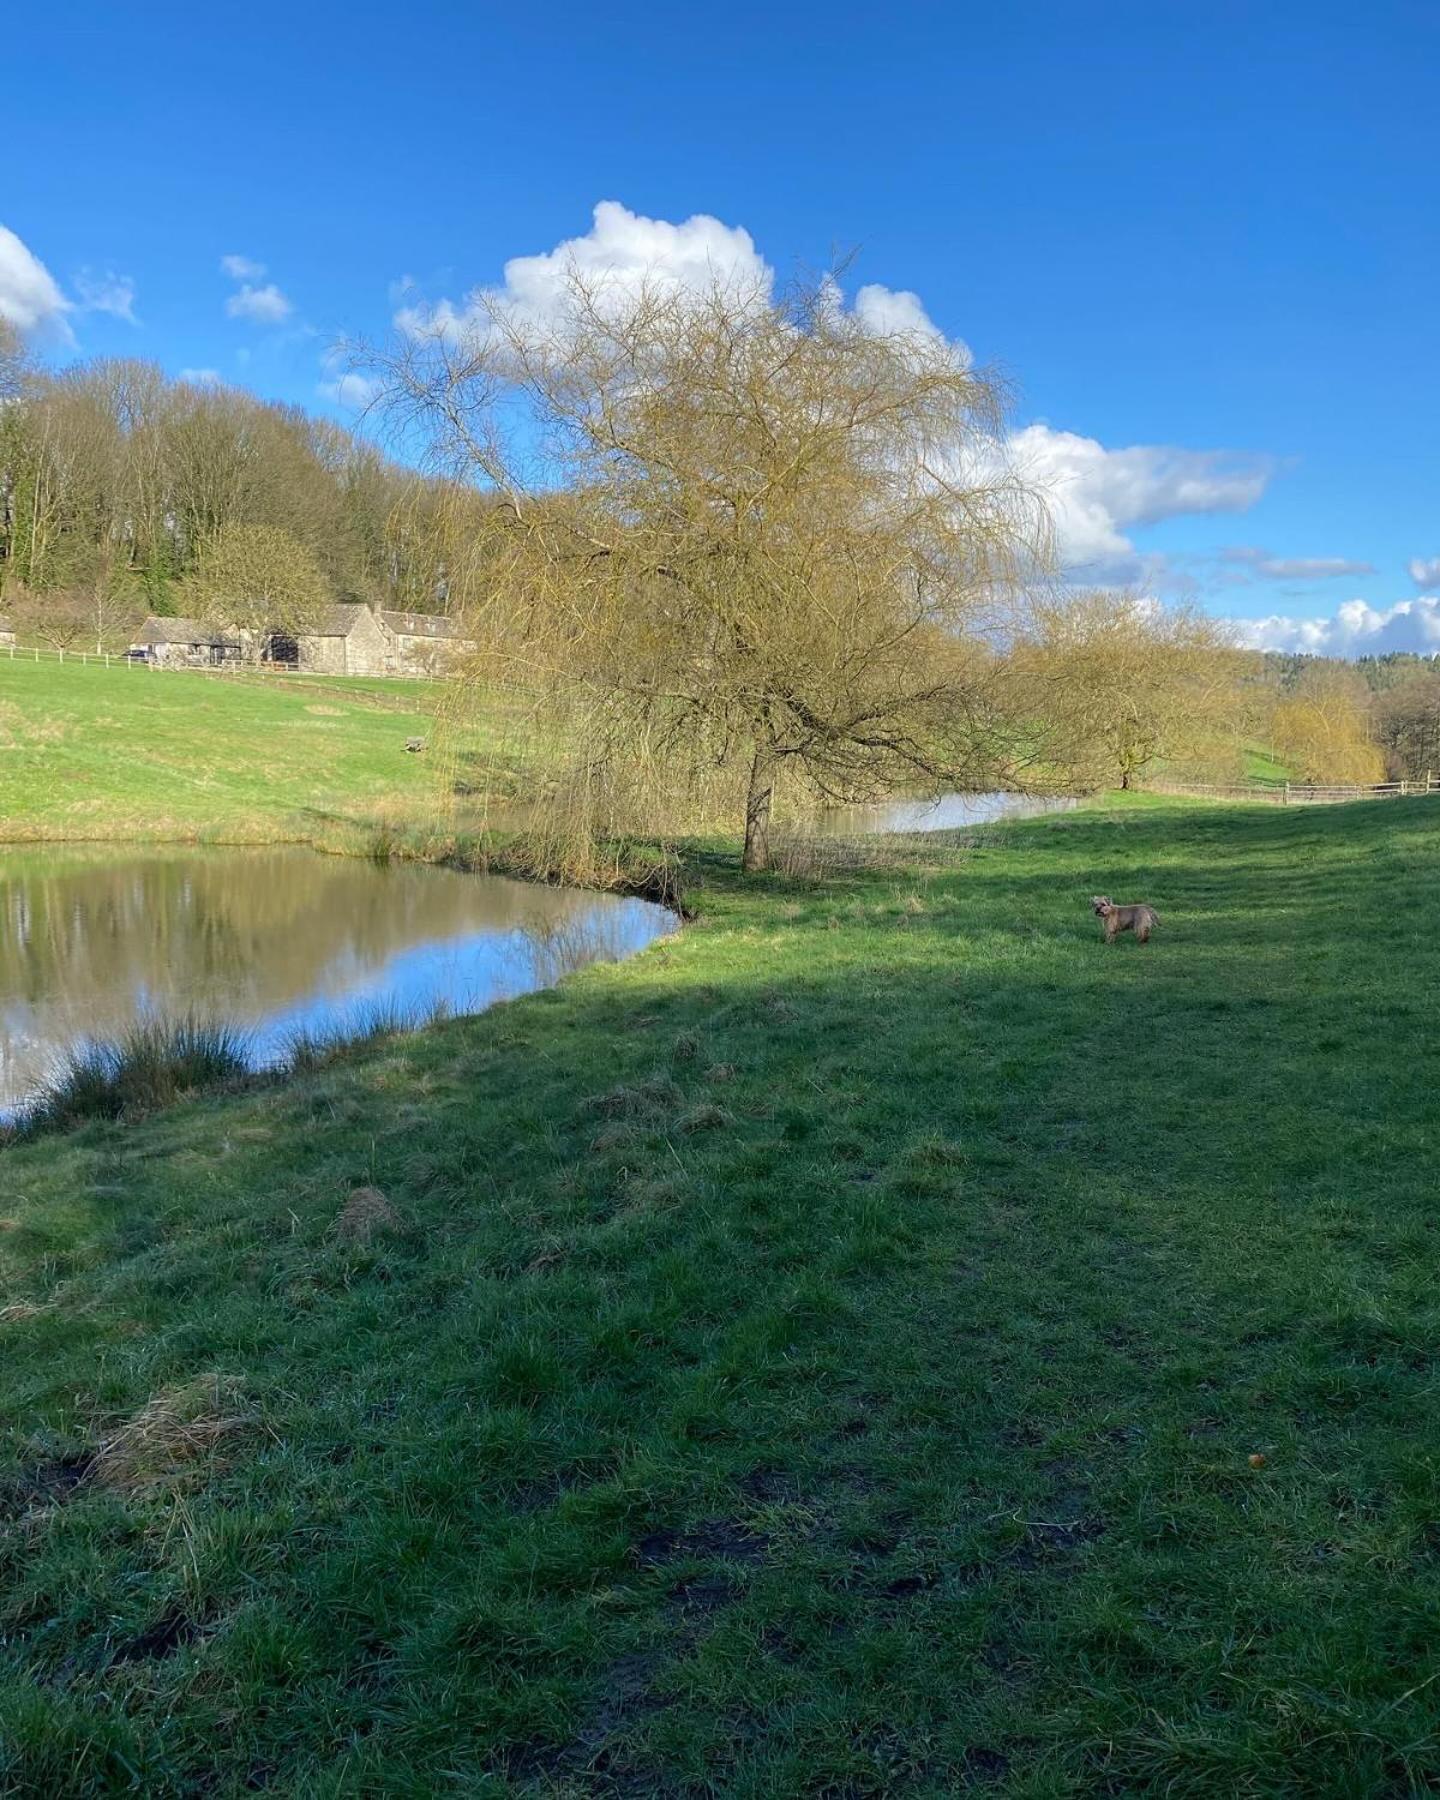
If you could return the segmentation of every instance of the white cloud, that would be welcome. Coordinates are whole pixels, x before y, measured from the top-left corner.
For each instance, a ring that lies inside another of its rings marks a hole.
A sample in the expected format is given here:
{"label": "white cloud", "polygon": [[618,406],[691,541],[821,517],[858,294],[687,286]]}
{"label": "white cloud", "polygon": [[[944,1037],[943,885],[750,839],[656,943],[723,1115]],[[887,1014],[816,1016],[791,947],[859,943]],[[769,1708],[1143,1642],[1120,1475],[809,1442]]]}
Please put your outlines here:
{"label": "white cloud", "polygon": [[1330,617],[1296,618],[1276,614],[1260,620],[1232,620],[1241,642],[1252,648],[1306,652],[1347,657],[1407,650],[1425,655],[1440,653],[1440,596],[1423,596],[1399,602],[1386,610],[1378,610],[1359,597],[1346,602]]}
{"label": "white cloud", "polygon": [[192,368],[186,367],[179,371],[179,379],[194,386],[212,386],[223,385],[223,378],[218,370],[208,367]]}
{"label": "white cloud", "polygon": [[267,273],[265,265],[243,255],[235,254],[228,254],[221,257],[220,266],[223,273],[237,281],[258,281]]}
{"label": "white cloud", "polygon": [[[644,287],[703,293],[718,285],[765,302],[774,293],[775,271],[758,250],[749,232],[706,214],[695,214],[678,224],[637,214],[609,199],[595,205],[591,230],[543,252],[506,261],[501,285],[474,289],[460,305],[445,298],[430,307],[415,299],[397,310],[396,325],[413,334],[462,335],[485,332],[494,313],[540,324],[560,318],[571,280],[578,276],[601,297],[629,298]],[[858,290],[854,304],[855,315],[877,332],[912,333],[945,342],[916,294],[869,283]],[[396,300],[415,292],[408,278],[391,291]]]}
{"label": "white cloud", "polygon": [[419,334],[461,335],[484,330],[493,311],[540,323],[559,316],[572,277],[577,276],[605,293],[628,297],[647,284],[699,292],[719,283],[766,297],[773,291],[774,272],[759,254],[749,233],[706,214],[696,214],[679,225],[634,214],[616,201],[603,201],[595,206],[591,231],[562,242],[552,250],[507,260],[501,286],[475,289],[460,307],[446,299],[431,307],[411,304],[395,315],[400,329]]}
{"label": "white cloud", "polygon": [[1072,573],[1087,569],[1117,580],[1133,579],[1145,565],[1126,532],[1173,516],[1245,511],[1261,497],[1275,469],[1272,459],[1154,445],[1108,449],[1095,439],[1036,423],[1012,435],[1011,448],[1018,470],[1046,495],[1054,524],[1061,564]]}
{"label": "white cloud", "polygon": [[1282,580],[1315,581],[1374,574],[1376,569],[1372,563],[1341,558],[1317,557],[1288,558],[1275,556],[1267,550],[1256,546],[1232,546],[1221,551],[1221,558],[1229,563],[1247,566],[1263,577]]}
{"label": "white cloud", "polygon": [[944,335],[929,317],[919,297],[909,290],[893,290],[879,284],[865,284],[857,291],[854,304],[855,314],[870,330],[881,336],[901,334],[927,338],[939,343],[946,342]]}
{"label": "white cloud", "polygon": [[1408,565],[1408,573],[1418,588],[1440,588],[1440,557],[1428,558],[1412,558]]}
{"label": "white cloud", "polygon": [[354,372],[345,372],[317,384],[317,392],[321,397],[346,410],[363,411],[384,388],[384,380]]}
{"label": "white cloud", "polygon": [[264,324],[279,324],[293,311],[292,304],[273,282],[259,288],[247,283],[225,303],[227,316]]}
{"label": "white cloud", "polygon": [[83,268],[75,277],[75,287],[81,311],[108,313],[132,325],[139,323],[134,311],[136,288],[132,278],[117,275],[112,271],[97,273]]}
{"label": "white cloud", "polygon": [[0,317],[24,334],[47,327],[68,341],[71,335],[65,315],[71,310],[70,304],[44,265],[14,232],[0,225]]}

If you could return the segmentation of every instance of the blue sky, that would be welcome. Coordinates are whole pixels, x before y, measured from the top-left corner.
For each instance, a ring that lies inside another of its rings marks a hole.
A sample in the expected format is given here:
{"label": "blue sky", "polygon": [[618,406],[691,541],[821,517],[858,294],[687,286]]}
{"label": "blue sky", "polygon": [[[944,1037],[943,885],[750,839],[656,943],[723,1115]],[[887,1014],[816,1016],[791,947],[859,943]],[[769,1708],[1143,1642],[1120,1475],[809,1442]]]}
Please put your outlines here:
{"label": "blue sky", "polygon": [[1215,612],[1264,624],[1265,641],[1353,649],[1440,646],[1440,108],[1440,5],[1416,3],[1011,5],[731,5],[725,8],[337,4],[125,7],[81,1],[20,11],[7,27],[6,179],[1,189],[0,310],[25,325],[44,355],[134,353],[333,412],[325,353],[339,336],[385,333],[398,307],[451,301],[574,239],[588,257],[755,256],[783,274],[856,252],[848,282],[915,294],[934,325],[1008,370],[1018,388],[1017,444],[1050,489],[1074,571],[1194,596]]}

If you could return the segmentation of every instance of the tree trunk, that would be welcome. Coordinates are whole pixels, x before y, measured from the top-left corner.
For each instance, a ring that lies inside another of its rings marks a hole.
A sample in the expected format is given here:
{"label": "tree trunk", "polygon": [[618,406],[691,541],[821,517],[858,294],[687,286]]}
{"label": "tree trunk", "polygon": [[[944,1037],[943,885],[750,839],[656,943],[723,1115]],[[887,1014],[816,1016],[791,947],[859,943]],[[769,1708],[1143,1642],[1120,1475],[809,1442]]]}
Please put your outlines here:
{"label": "tree trunk", "polygon": [[767,746],[757,745],[752,763],[746,807],[746,820],[742,870],[746,873],[766,871],[770,866],[769,833],[776,759]]}

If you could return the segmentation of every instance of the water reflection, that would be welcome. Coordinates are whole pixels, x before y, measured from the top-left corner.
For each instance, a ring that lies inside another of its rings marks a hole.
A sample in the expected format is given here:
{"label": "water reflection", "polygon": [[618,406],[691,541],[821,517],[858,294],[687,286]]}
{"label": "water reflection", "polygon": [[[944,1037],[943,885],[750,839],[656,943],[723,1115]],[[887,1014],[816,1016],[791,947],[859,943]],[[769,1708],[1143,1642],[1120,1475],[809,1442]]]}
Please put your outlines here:
{"label": "water reflection", "polygon": [[1003,792],[951,793],[929,799],[888,801],[875,805],[831,808],[821,815],[816,828],[821,835],[848,837],[881,833],[927,832],[962,828],[996,820],[1073,809],[1078,802],[1072,797],[1026,795]]}
{"label": "water reflection", "polygon": [[378,1011],[421,1017],[441,1008],[463,1014],[550,984],[590,962],[625,958],[675,926],[673,915],[650,903],[408,865],[380,866],[301,850],[124,852],[77,849],[6,855],[0,874],[0,1109],[14,1108],[44,1079],[63,1050],[86,1040],[118,1036],[141,1018],[185,1016],[236,1023],[250,1037],[258,1066],[280,1058],[297,1032],[325,1038],[357,1029]]}

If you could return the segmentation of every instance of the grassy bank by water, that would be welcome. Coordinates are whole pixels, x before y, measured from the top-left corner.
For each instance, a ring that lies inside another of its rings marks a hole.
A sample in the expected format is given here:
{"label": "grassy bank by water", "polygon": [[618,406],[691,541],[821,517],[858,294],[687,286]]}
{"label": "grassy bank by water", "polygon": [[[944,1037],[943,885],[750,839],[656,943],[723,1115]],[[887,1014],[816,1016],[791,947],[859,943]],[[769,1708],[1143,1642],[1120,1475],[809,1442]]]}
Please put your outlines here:
{"label": "grassy bank by water", "polygon": [[[109,838],[268,841],[324,838],[447,813],[454,795],[458,761],[489,742],[484,720],[458,745],[448,733],[437,743],[434,711],[442,690],[435,683],[327,678],[234,677],[0,658],[0,840]],[[409,737],[431,740],[426,754],[406,754]]]}
{"label": "grassy bank by water", "polygon": [[[1439,1783],[1440,1565],[1436,1110],[1440,804],[1422,800],[1291,812],[1149,806],[1033,819],[902,868],[742,887],[721,869],[697,869],[695,924],[643,957],[254,1095],[209,1100],[0,1152],[0,1793],[373,1794],[1407,1794]],[[1157,940],[1103,949],[1085,901],[1096,890],[1157,905]]]}

